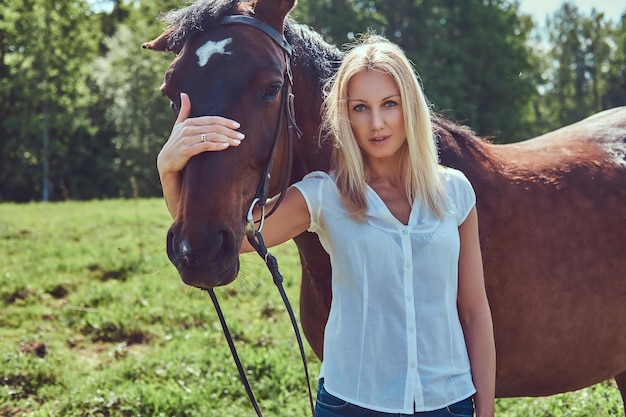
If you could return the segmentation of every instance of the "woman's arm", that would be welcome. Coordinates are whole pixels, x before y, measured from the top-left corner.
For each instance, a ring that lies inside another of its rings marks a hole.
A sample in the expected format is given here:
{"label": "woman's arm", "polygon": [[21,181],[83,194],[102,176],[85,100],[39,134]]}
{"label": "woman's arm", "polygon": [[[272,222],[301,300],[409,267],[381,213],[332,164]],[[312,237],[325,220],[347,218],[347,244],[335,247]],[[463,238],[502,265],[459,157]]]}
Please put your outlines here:
{"label": "woman's arm", "polygon": [[181,92],[181,108],[170,135],[157,157],[157,166],[167,207],[172,217],[176,218],[180,199],[181,179],[180,174],[190,158],[203,152],[224,150],[230,146],[238,146],[245,136],[236,130],[240,124],[232,120],[217,116],[208,116],[189,118],[191,107],[189,96]]}
{"label": "woman's arm", "polygon": [[476,417],[494,417],[494,412],[496,355],[491,314],[486,294],[478,229],[478,220],[476,208],[474,207],[464,222],[459,226],[460,244],[458,309],[464,333],[471,366],[473,381],[477,391],[475,397]]}
{"label": "woman's arm", "polygon": [[[288,187],[282,201],[274,213],[265,219],[263,227],[261,231],[265,245],[269,248],[285,242],[297,236],[307,230],[310,224],[310,214],[305,200],[300,191],[294,187]],[[240,251],[242,253],[255,251],[245,238]],[[267,202],[265,212],[269,213],[277,202],[278,195]],[[257,207],[254,212],[254,217],[257,221],[260,216],[260,211]]]}

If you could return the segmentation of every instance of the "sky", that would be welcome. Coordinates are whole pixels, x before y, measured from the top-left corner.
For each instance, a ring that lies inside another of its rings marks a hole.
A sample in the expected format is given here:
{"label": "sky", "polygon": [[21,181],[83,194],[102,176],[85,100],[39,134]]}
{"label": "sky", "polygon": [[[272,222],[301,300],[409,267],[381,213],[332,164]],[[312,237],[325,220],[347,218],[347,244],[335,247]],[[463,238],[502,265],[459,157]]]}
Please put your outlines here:
{"label": "sky", "polygon": [[[589,15],[593,6],[600,12],[604,12],[606,17],[616,22],[620,19],[621,15],[626,11],[626,2],[623,0],[568,0],[569,3],[574,3],[579,9],[583,15]],[[562,0],[520,0],[520,10],[525,13],[533,15],[536,23],[544,24],[546,15],[552,15],[566,1]]]}
{"label": "sky", "polygon": [[[604,12],[606,17],[616,22],[620,19],[621,15],[626,11],[626,1],[622,0],[567,0],[571,3],[575,3],[584,15],[589,15],[593,7],[602,12]],[[544,24],[546,15],[552,15],[566,0],[520,0],[520,8],[522,12],[533,15],[536,22],[540,24]],[[96,11],[104,10],[109,11],[112,7],[113,3],[108,1],[96,0],[87,0]]]}

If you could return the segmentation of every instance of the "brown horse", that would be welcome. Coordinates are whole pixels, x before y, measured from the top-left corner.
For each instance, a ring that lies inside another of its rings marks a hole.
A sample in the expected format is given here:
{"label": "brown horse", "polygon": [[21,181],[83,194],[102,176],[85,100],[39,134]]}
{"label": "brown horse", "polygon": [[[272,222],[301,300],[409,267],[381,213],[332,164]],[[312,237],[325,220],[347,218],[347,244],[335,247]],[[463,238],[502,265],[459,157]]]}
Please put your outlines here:
{"label": "brown horse", "polygon": [[[623,250],[626,219],[626,108],[608,111],[535,139],[516,144],[495,145],[476,137],[467,129],[441,118],[435,119],[442,163],[464,171],[476,189],[488,296],[493,312],[497,353],[497,397],[550,395],[582,388],[614,377],[626,402],[626,257]],[[296,0],[259,0],[248,2],[229,1],[200,1],[170,16],[170,26],[161,36],[143,47],[177,54],[167,73],[162,89],[176,107],[180,91],[190,93],[193,115],[219,114],[239,121],[248,139],[239,147],[193,157],[184,171],[179,213],[168,234],[168,254],[185,283],[204,289],[232,282],[238,271],[238,249],[244,234],[245,217],[269,157],[272,139],[278,127],[284,141],[286,128],[277,126],[286,63],[284,50],[253,26],[218,24],[223,15],[248,15],[264,21],[286,37],[293,48],[292,67],[297,122],[304,134],[295,146],[291,183],[311,171],[329,169],[330,144],[319,139],[322,86],[341,59],[341,53],[317,34],[287,17]],[[295,238],[302,264],[301,319],[304,332],[315,353],[321,358],[323,333],[330,305],[330,263],[315,234],[305,233]],[[280,146],[272,173],[272,192],[278,192],[281,175],[285,177],[285,146]]]}

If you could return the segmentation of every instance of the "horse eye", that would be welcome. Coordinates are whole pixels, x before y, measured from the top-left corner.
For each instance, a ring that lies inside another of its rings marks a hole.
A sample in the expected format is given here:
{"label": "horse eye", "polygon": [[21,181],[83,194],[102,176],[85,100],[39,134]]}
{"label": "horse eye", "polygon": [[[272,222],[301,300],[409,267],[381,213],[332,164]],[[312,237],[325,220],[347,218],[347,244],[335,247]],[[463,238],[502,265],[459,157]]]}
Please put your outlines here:
{"label": "horse eye", "polygon": [[276,98],[280,91],[282,86],[280,83],[276,83],[267,87],[265,91],[264,92],[264,98],[268,99],[272,99]]}

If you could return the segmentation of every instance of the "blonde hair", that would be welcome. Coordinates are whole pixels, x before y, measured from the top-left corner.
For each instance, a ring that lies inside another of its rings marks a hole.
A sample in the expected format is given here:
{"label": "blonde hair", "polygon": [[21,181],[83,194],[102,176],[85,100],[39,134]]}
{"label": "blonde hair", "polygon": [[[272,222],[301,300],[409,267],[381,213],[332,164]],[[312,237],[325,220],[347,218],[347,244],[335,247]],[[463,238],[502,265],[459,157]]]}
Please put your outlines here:
{"label": "blonde hair", "polygon": [[337,179],[337,185],[345,205],[351,216],[360,221],[365,221],[367,206],[365,196],[368,174],[368,169],[350,123],[348,112],[348,85],[353,76],[363,71],[373,70],[388,74],[396,83],[400,93],[407,139],[401,150],[402,176],[408,201],[412,205],[415,199],[422,201],[436,217],[442,219],[446,208],[446,200],[439,173],[438,154],[431,118],[430,108],[422,90],[417,73],[401,48],[380,35],[364,35],[359,41],[345,56],[337,72],[327,84],[323,110],[324,126],[332,136],[335,143],[332,155],[332,167]]}

